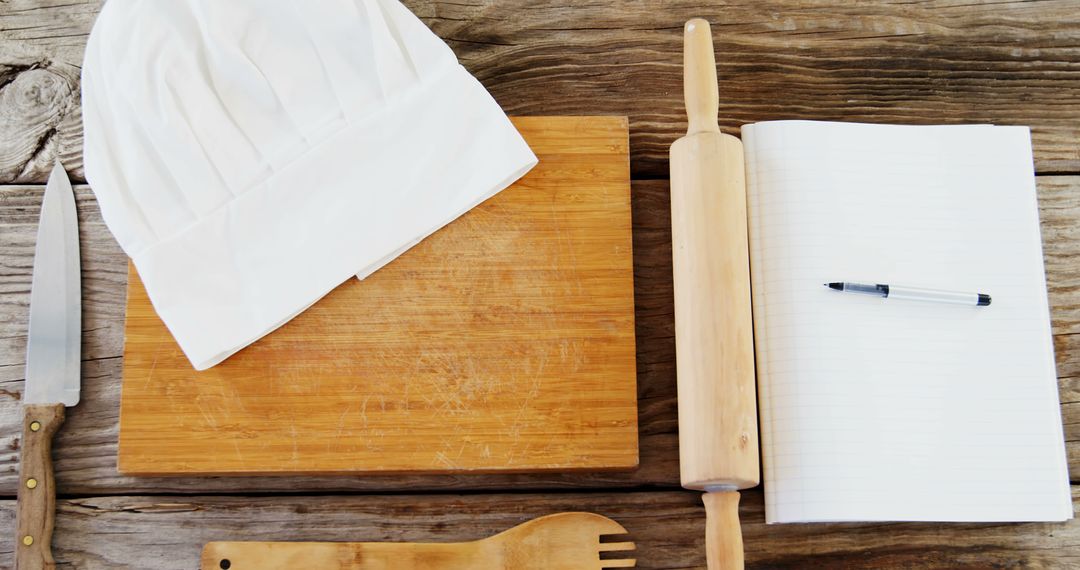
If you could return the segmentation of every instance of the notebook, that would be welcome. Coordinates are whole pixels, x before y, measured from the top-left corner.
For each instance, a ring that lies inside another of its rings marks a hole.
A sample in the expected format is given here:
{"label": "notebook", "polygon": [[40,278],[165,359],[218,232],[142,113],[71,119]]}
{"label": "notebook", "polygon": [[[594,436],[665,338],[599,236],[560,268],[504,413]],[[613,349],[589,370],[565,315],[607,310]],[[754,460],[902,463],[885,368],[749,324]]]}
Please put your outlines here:
{"label": "notebook", "polygon": [[[1049,316],[1029,130],[1025,127],[973,126],[897,126],[781,120],[744,126],[755,340],[767,522],[854,521],[1060,521],[1073,517]],[[822,286],[831,281],[856,281],[988,293],[993,299],[989,307],[920,303],[841,293]]]}

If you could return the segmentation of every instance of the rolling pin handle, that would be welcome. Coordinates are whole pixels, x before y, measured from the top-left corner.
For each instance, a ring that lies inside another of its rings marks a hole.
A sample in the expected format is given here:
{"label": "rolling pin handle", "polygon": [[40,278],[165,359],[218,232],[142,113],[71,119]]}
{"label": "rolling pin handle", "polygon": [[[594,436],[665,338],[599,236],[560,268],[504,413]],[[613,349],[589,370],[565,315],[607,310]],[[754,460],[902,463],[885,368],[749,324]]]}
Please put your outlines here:
{"label": "rolling pin handle", "polygon": [[688,119],[688,135],[703,132],[720,132],[718,124],[718,83],[713,43],[710,25],[705,19],[696,18],[686,22],[684,30],[684,96]]}
{"label": "rolling pin handle", "polygon": [[708,570],[744,570],[744,549],[738,511],[740,496],[737,491],[708,492],[702,497],[706,510],[706,554]]}

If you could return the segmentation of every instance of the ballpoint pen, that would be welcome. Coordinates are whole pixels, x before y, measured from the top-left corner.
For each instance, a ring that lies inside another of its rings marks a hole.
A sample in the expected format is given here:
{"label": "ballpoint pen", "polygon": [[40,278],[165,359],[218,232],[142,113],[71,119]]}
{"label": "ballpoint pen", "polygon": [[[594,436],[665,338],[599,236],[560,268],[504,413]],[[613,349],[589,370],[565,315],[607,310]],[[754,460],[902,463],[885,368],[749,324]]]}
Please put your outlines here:
{"label": "ballpoint pen", "polygon": [[875,295],[885,298],[979,306],[987,306],[991,304],[991,298],[989,294],[970,292],[962,292],[882,284],[873,284],[846,282],[831,282],[824,285],[836,291]]}

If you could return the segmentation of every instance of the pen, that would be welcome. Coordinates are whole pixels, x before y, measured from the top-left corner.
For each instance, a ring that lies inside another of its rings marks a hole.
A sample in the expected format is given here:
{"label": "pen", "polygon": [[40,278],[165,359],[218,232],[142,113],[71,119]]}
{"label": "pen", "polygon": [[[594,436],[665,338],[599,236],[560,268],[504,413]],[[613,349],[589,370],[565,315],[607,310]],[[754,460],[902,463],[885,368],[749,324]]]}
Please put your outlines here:
{"label": "pen", "polygon": [[987,306],[991,304],[991,298],[989,294],[950,291],[882,284],[874,284],[843,282],[831,282],[824,285],[836,291],[875,295],[885,298],[967,305],[980,306]]}

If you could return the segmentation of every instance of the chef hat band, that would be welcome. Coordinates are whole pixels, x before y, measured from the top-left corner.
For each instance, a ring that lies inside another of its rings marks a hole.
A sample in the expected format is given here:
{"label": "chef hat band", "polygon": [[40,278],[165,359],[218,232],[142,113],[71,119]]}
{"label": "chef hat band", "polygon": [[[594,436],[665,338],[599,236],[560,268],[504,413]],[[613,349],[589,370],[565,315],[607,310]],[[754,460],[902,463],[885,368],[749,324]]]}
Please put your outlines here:
{"label": "chef hat band", "polygon": [[537,160],[489,93],[458,62],[449,48],[396,0],[316,0],[301,3],[288,0],[108,0],[90,37],[83,69],[84,155],[86,173],[108,226],[135,265],[156,310],[196,369],[211,367],[289,320],[354,274],[365,277],[446,224],[523,176]]}

